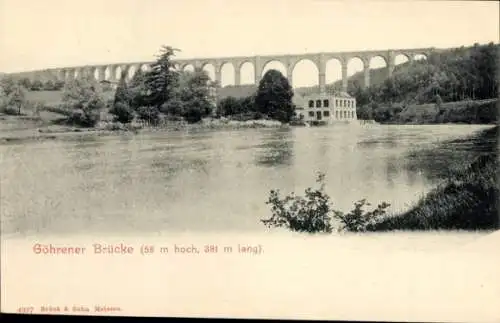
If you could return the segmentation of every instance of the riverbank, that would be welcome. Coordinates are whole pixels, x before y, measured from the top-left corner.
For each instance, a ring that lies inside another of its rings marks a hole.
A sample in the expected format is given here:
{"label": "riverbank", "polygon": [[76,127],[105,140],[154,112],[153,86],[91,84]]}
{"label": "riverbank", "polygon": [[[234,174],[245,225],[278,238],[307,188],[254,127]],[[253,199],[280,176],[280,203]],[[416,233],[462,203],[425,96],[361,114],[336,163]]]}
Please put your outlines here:
{"label": "riverbank", "polygon": [[88,128],[64,125],[45,120],[43,118],[28,116],[18,116],[0,115],[0,143],[5,143],[35,141],[46,140],[63,139],[86,136],[132,135],[138,133],[163,132],[193,131],[206,129],[217,130],[230,130],[254,128],[272,128],[287,127],[289,126],[278,121],[268,120],[260,120],[238,121],[226,119],[214,119],[208,118],[203,120],[199,123],[191,124],[181,121],[173,121],[165,122],[159,125],[150,126],[145,123],[134,122],[130,124],[122,124],[118,122],[101,122],[93,128]]}
{"label": "riverbank", "polygon": [[[384,106],[380,106],[377,110],[373,112],[377,121],[383,124],[395,124],[399,125],[410,124],[418,125],[429,124],[446,124],[450,123],[457,124],[494,124],[498,122],[498,109],[500,103],[498,99],[488,99],[484,100],[466,100],[453,102],[420,104],[413,104],[405,106],[398,104]],[[368,107],[359,107],[360,110],[368,109]]]}
{"label": "riverbank", "polygon": [[448,166],[449,170],[447,177],[440,185],[424,197],[410,210],[402,214],[388,217],[367,227],[368,231],[419,230],[493,230],[499,228],[498,201],[499,197],[498,172],[499,163],[498,158],[498,125],[470,137],[445,143],[443,145],[465,145],[475,145],[482,153],[472,160],[465,159],[454,161]]}

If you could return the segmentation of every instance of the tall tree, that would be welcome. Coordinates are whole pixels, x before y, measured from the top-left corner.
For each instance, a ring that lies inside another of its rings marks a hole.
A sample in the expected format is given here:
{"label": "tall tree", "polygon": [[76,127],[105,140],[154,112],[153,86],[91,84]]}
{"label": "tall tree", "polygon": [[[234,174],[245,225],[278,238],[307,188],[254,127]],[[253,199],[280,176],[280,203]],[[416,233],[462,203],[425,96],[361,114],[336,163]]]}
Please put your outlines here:
{"label": "tall tree", "polygon": [[93,127],[99,120],[100,116],[100,110],[104,109],[105,105],[102,95],[102,89],[95,79],[91,77],[86,77],[73,80],[65,84],[62,97],[63,105],[67,110],[70,120],[81,125]]}
{"label": "tall tree", "polygon": [[126,79],[127,74],[123,71],[117,88],[115,94],[114,102],[113,106],[110,111],[115,117],[116,121],[123,123],[128,123],[132,121],[134,117],[134,112],[130,105],[130,96],[128,90]]}
{"label": "tall tree", "polygon": [[189,73],[181,90],[181,100],[185,108],[184,111],[184,116],[188,122],[198,122],[202,118],[211,114],[212,112],[213,106],[210,100],[210,78],[206,71],[197,68],[193,73]]}
{"label": "tall tree", "polygon": [[11,77],[3,77],[0,82],[0,109],[1,109],[10,113],[16,113],[20,115],[22,107],[27,103],[26,97],[26,93],[27,89],[23,86],[22,82],[15,79]]}
{"label": "tall tree", "polygon": [[21,110],[22,106],[26,103],[26,91],[22,85],[18,84],[17,83],[12,92],[9,96],[9,104],[16,107],[18,111],[18,115],[21,115]]}
{"label": "tall tree", "polygon": [[114,102],[115,106],[118,102],[126,103],[128,106],[129,102],[129,96],[127,84],[126,79],[126,73],[124,72],[123,71],[120,79],[115,93]]}
{"label": "tall tree", "polygon": [[146,76],[144,72],[140,69],[138,69],[130,81],[128,85],[129,102],[132,108],[136,110],[140,107],[146,105],[146,102],[145,98],[147,93],[146,82]]}
{"label": "tall tree", "polygon": [[259,84],[255,99],[255,103],[259,113],[268,115],[271,118],[283,122],[289,122],[295,114],[295,108],[292,102],[292,100],[294,93],[292,88],[289,83],[287,78],[283,76],[281,72],[277,70],[272,69],[266,72]]}
{"label": "tall tree", "polygon": [[179,76],[172,61],[172,58],[178,50],[168,46],[162,46],[157,60],[151,66],[151,70],[146,75],[146,87],[148,92],[147,99],[150,106],[155,107],[159,110],[161,106],[171,98],[178,83]]}

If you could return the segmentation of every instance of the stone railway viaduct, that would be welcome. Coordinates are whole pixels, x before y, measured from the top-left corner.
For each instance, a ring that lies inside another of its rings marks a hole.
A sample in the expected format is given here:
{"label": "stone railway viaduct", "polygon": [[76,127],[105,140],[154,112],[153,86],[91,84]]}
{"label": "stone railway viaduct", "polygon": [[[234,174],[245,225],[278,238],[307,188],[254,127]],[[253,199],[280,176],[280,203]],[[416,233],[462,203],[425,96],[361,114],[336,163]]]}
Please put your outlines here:
{"label": "stone railway viaduct", "polygon": [[[215,80],[220,84],[223,65],[229,64],[233,65],[235,85],[241,85],[241,68],[246,63],[252,63],[254,71],[254,82],[258,85],[267,64],[271,62],[280,62],[286,69],[286,75],[293,86],[292,74],[296,64],[303,60],[309,60],[316,66],[318,73],[318,83],[321,92],[325,89],[326,81],[326,70],[327,62],[331,60],[338,60],[341,66],[342,76],[342,90],[347,91],[347,69],[349,61],[356,58],[360,59],[364,67],[364,86],[370,86],[370,59],[377,57],[383,58],[386,64],[387,76],[391,76],[396,65],[395,59],[399,55],[405,55],[411,64],[417,55],[422,55],[428,58],[431,53],[443,50],[434,48],[415,48],[413,49],[400,49],[365,51],[343,52],[332,52],[297,54],[230,57],[208,58],[174,59],[177,68],[183,70],[190,66],[194,68],[202,68],[212,64],[215,74]],[[42,81],[53,80],[60,80],[65,81],[85,76],[94,76],[96,80],[116,82],[123,71],[129,80],[138,69],[147,70],[152,62],[138,62],[120,63],[78,66],[74,67],[55,68],[11,74],[20,77],[27,77],[33,80],[38,79]]]}

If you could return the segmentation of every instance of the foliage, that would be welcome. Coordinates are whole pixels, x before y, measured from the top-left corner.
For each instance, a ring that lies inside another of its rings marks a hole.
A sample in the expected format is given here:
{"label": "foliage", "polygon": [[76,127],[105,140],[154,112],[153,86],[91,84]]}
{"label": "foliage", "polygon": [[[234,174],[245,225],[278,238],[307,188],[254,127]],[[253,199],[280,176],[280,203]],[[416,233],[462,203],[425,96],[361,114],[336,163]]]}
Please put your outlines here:
{"label": "foliage", "polygon": [[141,106],[136,109],[137,114],[139,118],[143,120],[148,122],[149,124],[154,125],[158,124],[160,120],[160,112],[156,107],[148,106]]}
{"label": "foliage", "polygon": [[289,122],[295,114],[295,109],[292,100],[294,93],[286,77],[284,77],[280,71],[272,69],[266,72],[259,84],[255,99],[255,104],[258,111],[269,116],[271,118],[283,122]]}
{"label": "foliage", "polygon": [[134,111],[130,105],[130,101],[131,97],[128,91],[126,80],[126,73],[122,73],[119,84],[118,84],[113,102],[111,104],[111,109],[108,111],[115,116],[115,121],[117,121],[124,124],[129,123],[134,119]]}
{"label": "foliage", "polygon": [[347,214],[336,210],[332,209],[330,202],[330,197],[325,193],[324,174],[320,173],[317,178],[317,183],[321,185],[318,189],[307,188],[305,191],[305,197],[297,196],[293,193],[281,199],[279,190],[271,190],[267,203],[271,205],[272,217],[260,221],[269,227],[283,227],[296,232],[319,233],[331,233],[333,230],[333,220],[339,220],[341,224],[339,230],[343,230],[355,232],[366,231],[367,226],[377,222],[385,215],[385,211],[390,205],[384,202],[378,206],[375,210],[366,212],[362,209],[365,205],[369,205],[366,200],[362,200],[355,203],[355,208]]}
{"label": "foliage", "polygon": [[71,116],[69,121],[83,126],[93,127],[100,119],[100,111],[106,106],[102,96],[102,92],[99,84],[92,77],[84,77],[84,78],[72,80],[66,84],[63,90],[63,102],[65,109],[71,111]]}
{"label": "foliage", "polygon": [[372,205],[366,201],[366,198],[361,200],[355,203],[355,208],[349,212],[345,214],[339,211],[334,211],[335,215],[333,216],[339,220],[340,220],[341,225],[340,229],[342,230],[354,232],[361,232],[366,231],[368,226],[372,225],[380,221],[386,214],[386,210],[390,205],[389,203],[383,202],[377,206],[377,208],[371,211],[365,212],[363,208],[366,204],[366,206]]}
{"label": "foliage", "polygon": [[22,86],[26,89],[31,89],[32,83],[30,79],[26,77],[19,80],[19,81]]}
{"label": "foliage", "polygon": [[[454,164],[447,167],[452,171],[444,176],[444,182],[420,200],[413,208],[399,215],[385,218],[381,221],[366,226],[368,231],[411,230],[485,230],[498,229],[500,226],[498,214],[498,198],[500,191],[498,183],[498,169],[499,165],[498,154],[498,126],[479,133],[477,137],[464,140],[466,144],[473,144],[477,147],[481,147],[482,153],[471,161],[467,158],[461,159]],[[447,146],[455,144],[447,142]]]}
{"label": "foliage", "polygon": [[52,80],[48,80],[44,83],[43,84],[42,89],[47,91],[51,91],[54,90],[55,85],[53,81]]}
{"label": "foliage", "polygon": [[4,113],[11,114],[15,114],[20,115],[22,108],[28,104],[26,97],[26,88],[18,81],[10,77],[6,77],[1,80],[0,85],[0,96],[1,100],[0,104],[0,108]]}
{"label": "foliage", "polygon": [[115,116],[115,121],[117,121],[123,124],[126,124],[132,122],[135,116],[134,111],[127,102],[123,101],[119,101],[115,103],[114,104],[112,108],[111,108],[109,112]]}
{"label": "foliage", "polygon": [[272,217],[260,221],[269,227],[284,227],[292,231],[314,233],[328,233],[332,232],[331,213],[329,202],[329,196],[324,193],[324,182],[323,184],[324,175],[320,174],[316,182],[320,183],[320,188],[316,190],[309,188],[305,190],[305,197],[297,196],[293,193],[281,199],[279,190],[271,190],[267,203],[271,205]]}
{"label": "foliage", "polygon": [[[380,105],[389,106],[396,103],[404,105],[417,104],[436,103],[439,107],[442,103],[466,100],[480,100],[498,97],[499,79],[498,72],[500,58],[499,53],[500,46],[491,43],[486,45],[475,45],[471,47],[463,47],[447,51],[432,53],[427,60],[415,61],[411,63],[405,63],[397,66],[391,77],[380,82],[374,82],[370,87],[363,89],[360,81],[363,76],[362,72],[353,76],[348,84],[348,91],[356,98],[358,107],[363,113],[357,114],[361,118],[370,117],[365,114],[366,106],[374,102]],[[391,120],[397,115],[383,114],[378,114],[381,122]],[[372,70],[372,74],[386,73],[385,69]]]}
{"label": "foliage", "polygon": [[147,93],[146,82],[146,78],[144,72],[140,69],[135,72],[135,73],[128,85],[128,99],[131,106],[136,109],[146,105],[146,97]]}
{"label": "foliage", "polygon": [[116,90],[113,104],[120,102],[127,104],[129,104],[130,97],[129,96],[127,84],[126,79],[126,73],[122,71],[122,74]]}
{"label": "foliage", "polygon": [[201,69],[197,69],[192,73],[188,73],[186,76],[186,84],[180,89],[180,99],[183,103],[184,107],[182,115],[188,122],[192,123],[200,121],[204,117],[210,115],[212,111],[212,104],[209,100],[210,92],[209,94],[210,79],[207,73]]}
{"label": "foliage", "polygon": [[159,110],[162,105],[171,99],[178,84],[179,80],[179,76],[172,61],[172,58],[178,50],[168,46],[164,46],[160,49],[160,53],[157,60],[151,65],[151,70],[146,73],[145,82],[147,92],[146,95],[148,105],[155,107]]}
{"label": "foliage", "polygon": [[227,97],[219,101],[217,108],[216,115],[225,117],[229,116],[234,115],[250,114],[255,115],[256,110],[255,101],[255,97],[253,94],[252,96],[242,97],[244,98]]}
{"label": "foliage", "polygon": [[43,89],[44,87],[44,85],[42,81],[37,79],[32,82],[30,90],[33,91],[39,91]]}

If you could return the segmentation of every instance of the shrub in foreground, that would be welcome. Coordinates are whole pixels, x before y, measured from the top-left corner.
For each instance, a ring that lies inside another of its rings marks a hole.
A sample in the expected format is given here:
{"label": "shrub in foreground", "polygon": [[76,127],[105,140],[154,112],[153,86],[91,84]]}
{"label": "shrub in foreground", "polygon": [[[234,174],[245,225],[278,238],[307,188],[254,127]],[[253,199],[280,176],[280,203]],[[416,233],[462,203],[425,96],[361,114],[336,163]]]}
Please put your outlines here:
{"label": "shrub in foreground", "polygon": [[343,230],[354,232],[366,231],[367,227],[383,218],[387,208],[391,205],[385,202],[379,205],[375,210],[369,211],[363,211],[364,205],[369,205],[366,200],[362,200],[355,203],[355,208],[347,213],[332,209],[330,198],[324,191],[325,186],[324,182],[325,174],[319,173],[316,181],[319,184],[319,188],[306,188],[304,197],[295,195],[293,192],[289,195],[281,199],[279,190],[271,190],[268,200],[266,204],[271,205],[272,216],[268,219],[260,220],[263,224],[269,227],[283,227],[296,232],[319,233],[331,233],[333,230],[333,221],[336,220],[340,222],[339,231]]}

